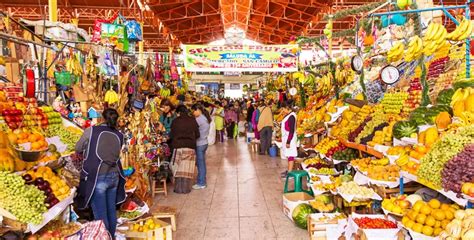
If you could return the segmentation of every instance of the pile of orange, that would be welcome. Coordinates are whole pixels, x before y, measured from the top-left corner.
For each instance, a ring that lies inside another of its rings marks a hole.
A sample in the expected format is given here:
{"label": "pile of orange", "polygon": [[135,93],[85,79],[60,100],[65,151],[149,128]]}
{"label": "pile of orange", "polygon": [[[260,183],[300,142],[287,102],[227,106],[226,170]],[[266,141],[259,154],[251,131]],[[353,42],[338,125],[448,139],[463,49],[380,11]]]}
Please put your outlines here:
{"label": "pile of orange", "polygon": [[39,133],[38,133],[19,132],[21,133],[13,133],[9,135],[9,137],[10,141],[14,144],[18,144],[31,143],[31,150],[35,151],[36,150],[43,150],[47,148],[48,147],[48,143],[46,141],[44,136]]}
{"label": "pile of orange", "polygon": [[413,206],[411,210],[407,212],[405,216],[402,219],[402,224],[407,228],[419,233],[429,236],[438,236],[446,227],[451,221],[454,217],[454,212],[460,208],[456,205],[442,204],[436,199],[432,199],[427,203],[421,200],[417,201]]}

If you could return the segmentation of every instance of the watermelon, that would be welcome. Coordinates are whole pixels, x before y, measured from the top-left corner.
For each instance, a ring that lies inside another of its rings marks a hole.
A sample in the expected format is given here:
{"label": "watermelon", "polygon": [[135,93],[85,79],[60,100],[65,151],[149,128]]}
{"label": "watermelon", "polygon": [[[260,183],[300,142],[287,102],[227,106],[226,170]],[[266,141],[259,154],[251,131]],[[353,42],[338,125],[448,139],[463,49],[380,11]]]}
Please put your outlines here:
{"label": "watermelon", "polygon": [[403,137],[410,137],[410,135],[417,132],[417,126],[415,122],[409,121],[398,121],[393,127],[393,136],[398,139],[400,139]]}
{"label": "watermelon", "polygon": [[307,229],[307,218],[309,214],[314,213],[314,211],[310,204],[303,203],[298,205],[294,208],[292,215],[293,220],[297,226],[303,229]]}
{"label": "watermelon", "polygon": [[451,99],[454,94],[455,90],[452,88],[448,89],[445,89],[439,92],[438,96],[436,100],[436,103],[439,104],[449,105],[451,101]]}

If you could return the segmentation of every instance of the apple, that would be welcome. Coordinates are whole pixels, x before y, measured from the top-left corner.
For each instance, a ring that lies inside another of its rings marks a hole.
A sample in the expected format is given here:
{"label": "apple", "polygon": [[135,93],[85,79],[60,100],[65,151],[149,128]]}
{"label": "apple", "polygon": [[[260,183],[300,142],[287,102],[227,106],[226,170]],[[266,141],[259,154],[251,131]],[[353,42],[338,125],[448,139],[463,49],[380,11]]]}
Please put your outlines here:
{"label": "apple", "polygon": [[8,125],[10,129],[17,129],[18,127],[17,123],[13,122],[10,122],[6,125]]}

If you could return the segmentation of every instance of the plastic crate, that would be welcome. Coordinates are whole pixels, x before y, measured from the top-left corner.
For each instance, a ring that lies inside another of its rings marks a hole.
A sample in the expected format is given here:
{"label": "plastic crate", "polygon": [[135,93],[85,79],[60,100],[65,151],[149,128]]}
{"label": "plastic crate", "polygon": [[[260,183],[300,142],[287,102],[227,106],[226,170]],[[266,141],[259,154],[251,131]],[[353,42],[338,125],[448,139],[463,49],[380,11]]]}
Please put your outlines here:
{"label": "plastic crate", "polygon": [[162,227],[154,229],[144,232],[139,232],[131,230],[126,231],[124,232],[127,239],[132,239],[132,240],[136,239],[157,240],[172,240],[172,226],[169,224],[165,222],[160,220],[156,217],[148,217],[128,224],[129,229],[132,229],[133,224],[140,224],[142,227],[148,219],[153,218],[155,223],[159,223]]}

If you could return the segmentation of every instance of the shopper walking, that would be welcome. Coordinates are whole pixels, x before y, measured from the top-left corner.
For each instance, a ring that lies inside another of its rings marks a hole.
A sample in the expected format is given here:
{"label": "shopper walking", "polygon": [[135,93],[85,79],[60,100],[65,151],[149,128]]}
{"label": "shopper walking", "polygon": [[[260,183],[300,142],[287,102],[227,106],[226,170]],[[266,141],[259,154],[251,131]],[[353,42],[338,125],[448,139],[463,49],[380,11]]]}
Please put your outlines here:
{"label": "shopper walking", "polygon": [[217,137],[216,142],[218,141],[223,142],[224,140],[224,124],[225,126],[224,117],[225,116],[224,109],[224,103],[222,103],[218,101],[216,101],[216,105],[215,110],[212,116],[216,117],[215,118],[215,123],[216,135]]}
{"label": "shopper walking", "polygon": [[210,129],[210,124],[212,120],[207,110],[200,104],[194,104],[192,107],[193,114],[198,124],[199,128],[200,135],[197,140],[196,147],[196,159],[198,171],[197,183],[193,187],[194,190],[203,189],[207,187],[206,179],[206,159],[205,157],[208,146],[208,137]]}
{"label": "shopper walking", "polygon": [[282,153],[288,160],[288,170],[282,173],[282,177],[286,179],[288,172],[292,171],[294,166],[294,161],[298,154],[297,147],[297,138],[296,133],[297,115],[292,108],[287,105],[284,101],[281,105],[281,114],[285,116],[281,122],[282,148]]}
{"label": "shopper walking", "polygon": [[191,116],[189,111],[183,104],[177,107],[177,118],[173,121],[170,134],[171,140],[171,145],[174,150],[173,157],[171,165],[175,180],[175,186],[174,191],[177,193],[190,193],[192,185],[192,180],[194,177],[194,171],[196,163],[196,143],[200,136],[199,127],[195,118]]}
{"label": "shopper walking", "polygon": [[252,115],[252,119],[251,121],[253,129],[255,139],[258,140],[260,140],[260,135],[258,129],[258,121],[260,114],[260,112],[258,108],[258,104],[256,103],[253,104],[254,108],[254,111]]}
{"label": "shopper walking", "polygon": [[80,178],[78,194],[75,200],[78,204],[79,208],[84,209],[90,205],[95,219],[102,220],[113,239],[115,239],[115,232],[117,223],[116,210],[116,205],[120,204],[125,201],[125,179],[122,175],[122,168],[120,160],[120,154],[124,139],[123,135],[116,129],[119,116],[118,112],[114,109],[109,108],[103,111],[103,116],[105,123],[100,125],[91,127],[85,130],[75,148],[76,152],[84,156],[84,160]]}
{"label": "shopper walking", "polygon": [[214,113],[216,110],[216,109],[213,105],[206,102],[205,101],[202,105],[205,107],[211,117],[211,121],[210,126],[208,137],[208,145],[210,146],[216,143],[216,133],[215,118]]}
{"label": "shopper walking", "polygon": [[247,131],[249,132],[253,132],[252,117],[255,109],[252,102],[250,102],[248,108],[247,107],[247,112],[246,121],[248,125],[248,127]]}
{"label": "shopper walking", "polygon": [[271,108],[270,109],[271,104],[270,102],[267,104],[263,102],[262,106],[259,108],[258,129],[260,137],[261,147],[260,155],[264,155],[267,154],[270,147],[271,146],[273,129],[273,116]]}
{"label": "shopper walking", "polygon": [[234,106],[228,106],[225,112],[225,120],[226,124],[227,136],[229,139],[232,139],[236,137],[234,133],[236,125],[238,121],[238,117]]}

